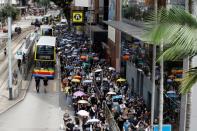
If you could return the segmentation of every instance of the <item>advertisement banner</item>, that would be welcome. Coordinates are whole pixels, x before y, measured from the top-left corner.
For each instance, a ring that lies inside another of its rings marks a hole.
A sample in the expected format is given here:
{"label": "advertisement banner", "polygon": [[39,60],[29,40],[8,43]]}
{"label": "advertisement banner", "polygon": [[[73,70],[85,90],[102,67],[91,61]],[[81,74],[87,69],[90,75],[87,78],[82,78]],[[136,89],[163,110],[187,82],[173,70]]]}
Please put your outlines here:
{"label": "advertisement banner", "polygon": [[91,0],[74,0],[74,2],[75,6],[84,7],[90,7],[91,5]]}

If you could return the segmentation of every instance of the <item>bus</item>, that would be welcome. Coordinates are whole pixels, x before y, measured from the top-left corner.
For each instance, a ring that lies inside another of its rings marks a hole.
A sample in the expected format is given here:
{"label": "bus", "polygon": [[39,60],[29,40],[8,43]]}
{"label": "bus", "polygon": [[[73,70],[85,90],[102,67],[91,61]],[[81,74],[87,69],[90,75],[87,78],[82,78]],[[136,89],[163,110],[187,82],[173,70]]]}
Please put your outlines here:
{"label": "bus", "polygon": [[38,77],[42,78],[47,77],[49,79],[54,79],[55,77],[55,72],[56,56],[55,49],[56,41],[56,37],[48,36],[41,36],[39,40],[35,45],[34,56],[34,61],[35,67],[33,71],[33,77]]}
{"label": "bus", "polygon": [[40,27],[40,31],[42,32],[40,32],[41,36],[53,36],[53,29],[51,25],[43,25]]}

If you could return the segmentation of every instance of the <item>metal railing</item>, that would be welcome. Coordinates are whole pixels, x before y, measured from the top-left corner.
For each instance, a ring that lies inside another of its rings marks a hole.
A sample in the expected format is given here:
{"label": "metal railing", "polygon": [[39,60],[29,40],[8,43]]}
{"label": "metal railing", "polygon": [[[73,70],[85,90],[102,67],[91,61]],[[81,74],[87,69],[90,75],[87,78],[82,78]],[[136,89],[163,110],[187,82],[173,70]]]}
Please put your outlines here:
{"label": "metal railing", "polygon": [[103,103],[104,115],[105,115],[107,122],[109,125],[110,130],[113,131],[120,131],[120,130],[115,120],[113,115],[109,109],[106,103],[104,101]]}
{"label": "metal railing", "polygon": [[[109,124],[109,127],[110,131],[121,131],[116,122],[113,115],[105,102],[101,103],[103,104],[104,115],[105,115],[107,123]],[[94,79],[94,83],[95,87],[94,89],[96,93],[97,98],[98,98],[99,100],[100,96],[102,96],[102,93],[99,89]]]}

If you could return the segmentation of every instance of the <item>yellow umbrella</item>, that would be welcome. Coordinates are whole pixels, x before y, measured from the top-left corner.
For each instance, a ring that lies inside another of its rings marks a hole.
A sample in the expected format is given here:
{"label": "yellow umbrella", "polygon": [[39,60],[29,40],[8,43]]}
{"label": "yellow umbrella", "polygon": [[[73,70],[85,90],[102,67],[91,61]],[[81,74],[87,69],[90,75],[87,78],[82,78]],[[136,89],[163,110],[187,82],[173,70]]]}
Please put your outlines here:
{"label": "yellow umbrella", "polygon": [[75,78],[73,79],[81,79],[81,76],[77,75],[73,77]]}
{"label": "yellow umbrella", "polygon": [[173,79],[177,82],[180,82],[184,79],[180,78]]}
{"label": "yellow umbrella", "polygon": [[127,79],[120,78],[116,81],[119,82],[125,82],[126,80]]}
{"label": "yellow umbrella", "polygon": [[80,80],[78,79],[72,79],[71,82],[80,83]]}

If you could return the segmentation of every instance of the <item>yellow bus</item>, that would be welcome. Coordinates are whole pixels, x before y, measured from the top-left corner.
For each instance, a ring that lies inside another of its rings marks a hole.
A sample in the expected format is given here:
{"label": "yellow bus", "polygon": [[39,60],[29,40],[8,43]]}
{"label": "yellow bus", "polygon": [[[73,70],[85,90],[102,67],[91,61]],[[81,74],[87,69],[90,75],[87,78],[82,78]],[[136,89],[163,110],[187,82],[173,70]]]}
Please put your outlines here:
{"label": "yellow bus", "polygon": [[33,71],[33,76],[35,77],[39,77],[43,78],[44,77],[48,77],[50,79],[54,79],[55,75],[55,71],[56,55],[55,47],[56,43],[56,37],[48,36],[41,36],[39,40],[36,44],[35,46],[34,59],[35,67]]}

